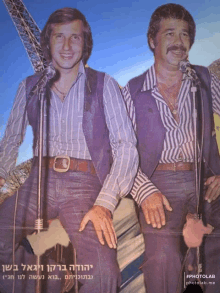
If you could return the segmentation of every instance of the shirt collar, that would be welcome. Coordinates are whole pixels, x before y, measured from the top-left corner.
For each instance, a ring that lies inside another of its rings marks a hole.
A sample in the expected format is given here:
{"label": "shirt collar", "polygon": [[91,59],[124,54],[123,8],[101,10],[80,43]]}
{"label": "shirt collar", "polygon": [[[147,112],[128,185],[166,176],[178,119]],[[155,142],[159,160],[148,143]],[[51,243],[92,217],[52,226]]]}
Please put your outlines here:
{"label": "shirt collar", "polygon": [[[155,64],[154,64],[147,70],[145,79],[144,80],[143,86],[141,91],[143,91],[152,90],[156,88],[157,84],[156,73],[155,68]],[[187,77],[185,73],[184,72],[182,80],[184,81],[187,80]]]}
{"label": "shirt collar", "polygon": [[143,85],[142,90],[140,91],[145,91],[154,89],[156,86],[156,79],[155,66],[154,64],[147,70],[145,79]]}
{"label": "shirt collar", "polygon": [[84,65],[81,59],[78,72],[78,76],[81,76],[79,75],[84,74],[85,76],[85,70]]}

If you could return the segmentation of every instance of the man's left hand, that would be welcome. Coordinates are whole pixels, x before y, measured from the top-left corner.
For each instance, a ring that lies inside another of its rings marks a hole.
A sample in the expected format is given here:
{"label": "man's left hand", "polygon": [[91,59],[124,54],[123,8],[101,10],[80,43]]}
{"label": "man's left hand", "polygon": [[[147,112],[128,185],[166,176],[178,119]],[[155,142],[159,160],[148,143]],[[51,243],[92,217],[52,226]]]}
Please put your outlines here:
{"label": "man's left hand", "polygon": [[206,192],[205,198],[209,203],[216,199],[220,194],[220,175],[216,175],[216,176],[209,177],[205,183],[205,186],[208,186],[208,188]]}
{"label": "man's left hand", "polygon": [[103,233],[107,243],[110,248],[116,248],[117,238],[113,225],[111,214],[111,213],[107,208],[100,206],[97,205],[92,207],[89,211],[84,217],[80,225],[80,229],[79,230],[80,232],[84,230],[86,225],[90,221],[93,223],[96,233],[100,243],[103,245],[105,244],[103,237]]}

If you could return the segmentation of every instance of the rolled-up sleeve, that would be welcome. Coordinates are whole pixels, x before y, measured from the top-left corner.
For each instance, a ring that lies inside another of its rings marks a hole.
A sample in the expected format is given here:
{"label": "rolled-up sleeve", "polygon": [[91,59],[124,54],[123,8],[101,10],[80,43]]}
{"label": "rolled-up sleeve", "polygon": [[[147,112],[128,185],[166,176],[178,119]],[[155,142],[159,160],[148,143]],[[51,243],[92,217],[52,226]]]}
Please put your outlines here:
{"label": "rolled-up sleeve", "polygon": [[104,182],[103,186],[95,203],[95,205],[100,205],[106,207],[112,212],[113,212],[120,198],[126,196],[129,192],[133,184],[135,176],[137,172],[138,162],[138,156],[136,148],[136,140],[132,125],[127,113],[125,104],[118,85],[116,81],[107,74],[105,78],[103,95],[104,109],[107,126],[109,130],[109,135],[113,158],[113,162],[111,169]]}
{"label": "rolled-up sleeve", "polygon": [[[144,174],[140,168],[139,168],[133,184],[132,189],[130,193],[134,199],[137,203],[139,205],[149,196],[154,193],[159,191],[157,188],[151,181],[146,174]],[[129,116],[132,122],[133,127],[135,131],[135,133],[137,128],[136,121],[135,108],[131,97],[129,88],[129,84],[127,84],[123,89],[122,93],[124,98]]]}
{"label": "rolled-up sleeve", "polygon": [[16,165],[16,161],[18,154],[19,146],[21,145],[28,122],[27,116],[25,111],[26,99],[26,81],[24,80],[19,85],[12,109],[8,120],[4,136],[0,143],[0,176],[6,179],[10,171],[14,169]]}

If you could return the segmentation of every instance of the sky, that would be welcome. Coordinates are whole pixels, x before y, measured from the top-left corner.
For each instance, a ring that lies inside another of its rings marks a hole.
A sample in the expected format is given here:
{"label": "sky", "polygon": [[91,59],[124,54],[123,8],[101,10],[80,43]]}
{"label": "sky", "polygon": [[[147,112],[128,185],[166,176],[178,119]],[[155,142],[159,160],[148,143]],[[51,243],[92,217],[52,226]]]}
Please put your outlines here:
{"label": "sky", "polygon": [[[64,0],[60,1],[56,0],[24,0],[23,2],[39,27],[42,30],[50,14],[57,9],[65,7],[74,7],[80,10],[86,17],[91,27],[94,45],[91,57],[87,64],[94,69],[106,72],[112,76],[123,86],[132,78],[140,74],[152,65],[154,61],[152,52],[149,50],[146,37],[146,32],[148,27],[150,16],[157,7],[163,4],[172,2],[183,5],[192,15],[196,23],[197,29],[195,42],[190,52],[189,59],[192,64],[207,66],[220,57],[220,7],[219,0],[195,0],[165,1],[157,0],[153,1],[141,0],[112,0],[108,2],[101,0],[88,0],[76,1]],[[3,137],[7,121],[19,83],[27,76],[33,74],[33,69],[13,23],[4,5],[2,0],[0,2],[0,33],[1,37],[0,46],[0,84],[1,88],[0,97],[1,104],[0,109],[0,138]],[[25,140],[20,148],[18,162],[19,163],[26,160],[32,156],[32,133],[30,128],[28,128]]]}

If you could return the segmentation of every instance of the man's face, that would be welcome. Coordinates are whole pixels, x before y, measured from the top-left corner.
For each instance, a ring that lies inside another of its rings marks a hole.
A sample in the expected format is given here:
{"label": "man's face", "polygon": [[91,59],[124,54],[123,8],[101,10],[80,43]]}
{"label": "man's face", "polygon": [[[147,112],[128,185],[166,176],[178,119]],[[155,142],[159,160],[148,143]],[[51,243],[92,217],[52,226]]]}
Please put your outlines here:
{"label": "man's face", "polygon": [[83,49],[84,45],[83,28],[83,24],[81,20],[76,20],[66,24],[57,24],[53,25],[51,34],[50,39],[50,50],[52,58],[52,62],[56,69],[60,71],[70,71],[75,68],[78,67],[79,63],[82,58]]}
{"label": "man's face", "polygon": [[156,36],[155,40],[150,39],[150,45],[154,50],[155,62],[160,64],[169,70],[174,70],[178,69],[180,61],[184,60],[188,57],[188,53],[190,48],[190,44],[189,29],[188,24],[186,21],[170,18],[168,19],[162,19],[160,23],[160,28]]}

